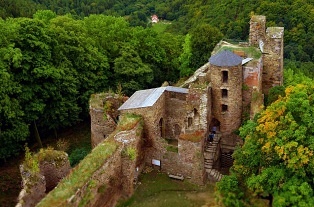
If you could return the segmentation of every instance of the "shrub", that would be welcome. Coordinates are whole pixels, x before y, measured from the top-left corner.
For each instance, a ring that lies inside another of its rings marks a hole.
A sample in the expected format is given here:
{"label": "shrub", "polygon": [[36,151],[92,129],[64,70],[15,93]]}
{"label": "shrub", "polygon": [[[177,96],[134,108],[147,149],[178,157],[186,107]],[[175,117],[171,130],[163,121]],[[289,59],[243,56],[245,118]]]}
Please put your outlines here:
{"label": "shrub", "polygon": [[70,163],[72,167],[76,165],[89,154],[91,150],[90,146],[86,146],[78,148],[77,148],[72,151],[69,156]]}

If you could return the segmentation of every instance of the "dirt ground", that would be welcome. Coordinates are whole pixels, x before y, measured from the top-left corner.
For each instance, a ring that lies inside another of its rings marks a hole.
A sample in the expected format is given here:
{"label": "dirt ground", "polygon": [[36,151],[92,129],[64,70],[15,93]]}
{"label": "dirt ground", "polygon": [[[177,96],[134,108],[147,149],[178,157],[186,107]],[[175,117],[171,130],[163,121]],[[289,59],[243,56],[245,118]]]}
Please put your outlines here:
{"label": "dirt ground", "polygon": [[19,169],[19,164],[20,164],[23,157],[19,156],[18,158],[8,160],[6,163],[1,163],[0,168],[0,206],[5,207],[11,207],[16,205],[17,198],[19,193],[21,189],[21,179]]}

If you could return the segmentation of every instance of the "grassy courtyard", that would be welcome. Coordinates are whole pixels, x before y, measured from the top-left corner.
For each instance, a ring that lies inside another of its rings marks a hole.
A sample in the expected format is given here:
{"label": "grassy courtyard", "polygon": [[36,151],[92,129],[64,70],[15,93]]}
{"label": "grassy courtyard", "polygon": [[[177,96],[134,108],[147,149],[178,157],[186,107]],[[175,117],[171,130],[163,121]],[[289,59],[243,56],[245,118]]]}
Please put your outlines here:
{"label": "grassy courtyard", "polygon": [[159,173],[155,171],[151,172],[146,174],[142,174],[139,180],[139,183],[136,190],[134,194],[129,200],[123,201],[119,203],[118,207],[157,207],[170,206],[177,207],[175,206],[186,207],[204,207],[215,206],[214,189],[214,184],[209,184],[205,186],[200,186],[194,185],[186,181],[182,181],[170,179],[166,174]]}

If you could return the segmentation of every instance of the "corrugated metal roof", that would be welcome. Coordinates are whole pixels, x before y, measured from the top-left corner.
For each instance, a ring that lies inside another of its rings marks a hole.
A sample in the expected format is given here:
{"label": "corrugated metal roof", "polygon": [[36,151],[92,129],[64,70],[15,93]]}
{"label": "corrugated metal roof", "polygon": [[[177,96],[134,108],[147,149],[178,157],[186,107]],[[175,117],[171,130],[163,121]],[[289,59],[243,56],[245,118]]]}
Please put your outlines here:
{"label": "corrugated metal roof", "polygon": [[241,62],[242,64],[242,58],[239,56],[228,50],[225,50],[221,52],[212,56],[211,56],[209,60],[210,64],[217,66],[227,66],[227,67],[239,65]]}
{"label": "corrugated metal roof", "polygon": [[144,90],[136,91],[121,107],[117,110],[122,110],[138,108],[149,107],[154,105],[155,103],[164,92],[165,90],[174,92],[183,93],[188,93],[188,89],[170,86],[166,87],[162,87]]}
{"label": "corrugated metal roof", "polygon": [[242,60],[242,65],[243,65],[247,63],[252,60],[254,59],[252,58],[246,58]]}

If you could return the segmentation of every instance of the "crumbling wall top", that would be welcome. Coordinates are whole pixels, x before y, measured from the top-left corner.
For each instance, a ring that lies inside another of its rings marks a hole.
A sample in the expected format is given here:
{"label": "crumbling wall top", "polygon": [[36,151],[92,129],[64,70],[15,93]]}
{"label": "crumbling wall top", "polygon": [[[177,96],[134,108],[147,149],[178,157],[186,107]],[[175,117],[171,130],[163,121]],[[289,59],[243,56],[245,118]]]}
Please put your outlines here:
{"label": "crumbling wall top", "polygon": [[260,15],[254,15],[251,17],[251,21],[258,22],[266,22],[266,16]]}
{"label": "crumbling wall top", "polygon": [[284,32],[284,27],[268,27],[266,31],[267,36],[274,39],[278,39],[283,38]]}

